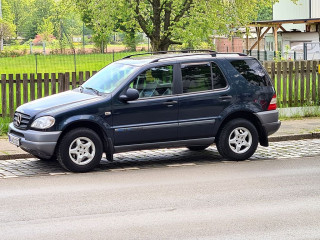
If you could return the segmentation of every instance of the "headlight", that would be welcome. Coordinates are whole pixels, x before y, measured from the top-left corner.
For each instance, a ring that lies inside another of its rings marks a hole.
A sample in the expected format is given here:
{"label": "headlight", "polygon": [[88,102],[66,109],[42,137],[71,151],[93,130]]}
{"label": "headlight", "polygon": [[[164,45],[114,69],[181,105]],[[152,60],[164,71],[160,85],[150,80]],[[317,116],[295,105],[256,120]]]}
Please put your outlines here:
{"label": "headlight", "polygon": [[34,128],[41,129],[45,129],[49,128],[53,126],[55,122],[55,119],[53,117],[49,116],[43,116],[45,117],[41,117],[37,119],[32,123],[31,127]]}

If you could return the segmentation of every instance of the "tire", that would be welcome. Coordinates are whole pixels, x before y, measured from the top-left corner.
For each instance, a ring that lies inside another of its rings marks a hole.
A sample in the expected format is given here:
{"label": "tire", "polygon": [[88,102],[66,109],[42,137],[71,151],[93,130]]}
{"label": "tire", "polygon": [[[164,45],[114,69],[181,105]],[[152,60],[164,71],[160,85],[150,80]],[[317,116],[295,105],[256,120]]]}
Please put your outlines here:
{"label": "tire", "polygon": [[232,120],[225,125],[221,131],[218,138],[216,143],[218,151],[222,157],[226,158],[230,160],[234,160],[238,161],[245,160],[251,157],[255,152],[257,148],[258,144],[258,133],[256,128],[249,120],[239,118]]}
{"label": "tire", "polygon": [[100,163],[102,156],[103,150],[103,146],[100,138],[97,133],[90,129],[86,128],[76,128],[65,134],[61,140],[59,144],[57,154],[57,158],[62,167],[69,171],[76,172],[87,172],[93,169]]}
{"label": "tire", "polygon": [[210,146],[211,145],[207,145],[203,146],[188,146],[187,148],[192,151],[200,151],[204,150]]}
{"label": "tire", "polygon": [[33,154],[34,157],[37,158],[42,161],[56,161],[57,159],[57,158],[54,154],[52,157],[48,158],[41,157]]}

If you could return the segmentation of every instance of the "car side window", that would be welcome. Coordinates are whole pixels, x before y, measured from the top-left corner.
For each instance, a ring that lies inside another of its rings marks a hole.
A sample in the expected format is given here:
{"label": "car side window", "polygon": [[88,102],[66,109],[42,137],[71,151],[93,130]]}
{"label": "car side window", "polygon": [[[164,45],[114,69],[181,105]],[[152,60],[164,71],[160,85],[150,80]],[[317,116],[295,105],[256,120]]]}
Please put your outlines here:
{"label": "car side window", "polygon": [[130,88],[138,89],[139,93],[139,98],[143,98],[150,97],[170,95],[172,94],[173,76],[173,65],[164,66],[152,68],[142,73],[137,77],[134,80],[130,85]]}
{"label": "car side window", "polygon": [[214,89],[218,89],[225,88],[227,85],[226,81],[221,71],[217,65],[213,62],[212,63],[212,73],[213,83],[213,87]]}
{"label": "car side window", "polygon": [[181,67],[182,74],[183,92],[184,93],[196,92],[201,91],[212,90],[211,72],[210,67],[210,63],[199,63],[195,64],[182,64]]}
{"label": "car side window", "polygon": [[263,68],[257,60],[253,59],[247,59],[245,60],[236,60],[230,61],[231,63],[234,67],[251,85],[262,86],[266,86],[270,85],[267,75]]}

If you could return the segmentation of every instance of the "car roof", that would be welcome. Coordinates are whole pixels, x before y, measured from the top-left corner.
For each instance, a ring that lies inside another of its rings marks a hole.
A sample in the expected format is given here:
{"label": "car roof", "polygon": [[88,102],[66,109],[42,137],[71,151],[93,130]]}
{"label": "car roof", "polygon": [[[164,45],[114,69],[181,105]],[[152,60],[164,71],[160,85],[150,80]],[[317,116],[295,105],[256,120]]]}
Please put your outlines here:
{"label": "car roof", "polygon": [[219,53],[212,51],[206,53],[202,52],[202,53],[198,52],[194,53],[163,53],[159,54],[145,53],[130,55],[116,62],[118,62],[123,64],[127,64],[137,66],[141,66],[152,63],[159,62],[176,62],[174,61],[184,62],[196,60],[197,61],[201,60],[208,61],[214,58],[221,58],[244,59],[253,58],[251,57],[241,53]]}

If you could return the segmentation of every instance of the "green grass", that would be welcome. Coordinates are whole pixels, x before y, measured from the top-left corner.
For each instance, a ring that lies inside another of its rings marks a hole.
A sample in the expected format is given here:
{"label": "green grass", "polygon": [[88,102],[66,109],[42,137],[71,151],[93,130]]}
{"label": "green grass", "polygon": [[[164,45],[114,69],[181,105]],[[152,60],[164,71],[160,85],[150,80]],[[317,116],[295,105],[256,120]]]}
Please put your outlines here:
{"label": "green grass", "polygon": [[[11,74],[50,73],[68,72],[91,71],[95,71],[99,70],[113,61],[113,56],[112,52],[107,54],[78,54],[74,59],[74,55],[27,55],[16,57],[12,57],[0,58],[0,74]],[[135,53],[131,52],[122,52],[114,54],[114,60],[118,60],[126,56]]]}
{"label": "green grass", "polygon": [[10,118],[0,118],[0,136],[3,135],[7,134],[8,130],[9,123],[13,120]]}

